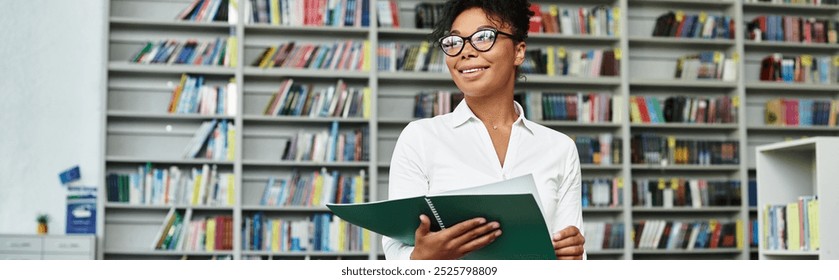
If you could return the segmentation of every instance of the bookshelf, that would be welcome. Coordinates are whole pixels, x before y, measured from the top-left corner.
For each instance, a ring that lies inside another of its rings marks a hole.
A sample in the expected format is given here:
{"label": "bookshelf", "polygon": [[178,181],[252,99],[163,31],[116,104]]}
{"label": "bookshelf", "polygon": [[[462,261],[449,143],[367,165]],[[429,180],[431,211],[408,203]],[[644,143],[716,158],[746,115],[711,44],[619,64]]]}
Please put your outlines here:
{"label": "bookshelf", "polygon": [[[836,241],[829,237],[837,235],[837,225],[831,222],[829,216],[821,213],[834,213],[836,204],[831,201],[837,197],[837,190],[833,187],[835,180],[839,180],[834,171],[837,166],[836,158],[839,154],[839,137],[814,137],[805,139],[759,146],[757,150],[757,180],[761,190],[758,194],[758,209],[759,225],[762,241],[766,241],[768,228],[767,220],[762,218],[768,210],[762,205],[785,205],[796,202],[801,196],[815,195],[819,201],[817,208],[819,214],[815,220],[818,222],[817,231],[821,246],[815,250],[794,249],[789,244],[787,248],[773,248],[768,246],[767,242],[762,242],[759,252],[759,259],[838,259]],[[798,232],[803,237],[805,233]]]}
{"label": "bookshelf", "polygon": [[[152,250],[150,246],[171,205],[133,205],[103,201],[100,227],[104,233],[98,245],[100,259],[206,259],[219,258],[252,259],[383,259],[379,237],[372,238],[369,250],[340,252],[276,252],[244,248],[242,231],[246,219],[259,211],[272,218],[285,217],[300,219],[329,211],[322,206],[265,206],[258,203],[269,177],[286,178],[296,170],[309,173],[325,168],[353,175],[364,169],[366,194],[369,200],[386,199],[390,158],[399,133],[413,118],[414,96],[423,91],[458,91],[447,73],[379,70],[375,63],[379,43],[419,44],[431,30],[415,27],[414,7],[421,2],[439,3],[443,0],[417,0],[397,1],[400,28],[376,26],[376,0],[370,0],[370,27],[292,26],[245,22],[245,10],[240,7],[236,22],[199,22],[175,20],[177,14],[193,1],[109,0],[107,82],[105,100],[104,166],[107,174],[133,172],[150,162],[154,168],[179,167],[182,171],[214,164],[220,172],[234,174],[234,203],[224,206],[174,205],[180,211],[190,211],[197,217],[228,215],[233,217],[233,249],[213,252]],[[517,85],[516,91],[561,92],[595,92],[623,98],[625,107],[619,122],[587,123],[543,119],[538,123],[573,136],[594,136],[605,133],[621,139],[621,163],[608,165],[583,164],[583,179],[617,179],[624,187],[620,189],[623,202],[613,207],[584,207],[584,221],[624,224],[623,247],[587,251],[590,259],[747,259],[756,252],[748,247],[695,250],[663,249],[634,249],[630,233],[633,223],[651,219],[679,221],[710,220],[747,221],[758,216],[758,209],[747,206],[748,181],[756,177],[754,147],[784,140],[790,137],[839,135],[837,127],[782,127],[763,124],[765,101],[794,92],[804,98],[839,98],[837,84],[794,84],[758,81],[760,59],[771,53],[839,55],[837,44],[809,44],[771,41],[755,42],[747,39],[744,23],[761,14],[791,14],[837,19],[839,7],[759,3],[729,0],[705,1],[675,0],[537,0],[544,10],[553,3],[561,8],[591,8],[601,4],[619,9],[619,36],[530,33],[528,49],[562,46],[571,49],[617,49],[621,51],[619,76],[584,77],[531,74]],[[341,79],[350,88],[370,88],[370,117],[326,117],[264,116],[263,109],[286,78],[321,90]],[[740,182],[741,205],[688,208],[633,207],[631,185],[634,180],[661,178],[701,179]],[[266,48],[291,41],[306,43],[332,43],[338,40],[368,41],[370,48],[366,54],[373,58],[369,70],[332,70],[250,66]],[[630,161],[632,136],[647,133],[698,140],[727,140],[736,142],[739,163],[722,165],[635,164]],[[628,98],[640,95],[662,99],[676,95],[691,97],[727,97],[737,102],[738,113],[732,123],[630,123]],[[342,132],[365,127],[369,132],[369,160],[326,162],[280,160],[287,140],[301,130],[314,132],[328,129],[334,121]],[[127,62],[146,42],[169,39],[206,41],[218,38],[235,38],[235,66],[138,64]],[[203,76],[207,85],[224,85],[232,78],[236,81],[236,114],[229,115],[169,114],[165,108],[182,73]],[[669,11],[728,16],[737,24],[732,38],[707,39],[651,36],[657,17]],[[235,130],[235,155],[229,160],[185,159],[179,156],[203,121],[229,121]],[[714,50],[736,60],[736,78],[730,81],[673,79],[678,57]],[[239,0],[240,6],[249,1]]]}

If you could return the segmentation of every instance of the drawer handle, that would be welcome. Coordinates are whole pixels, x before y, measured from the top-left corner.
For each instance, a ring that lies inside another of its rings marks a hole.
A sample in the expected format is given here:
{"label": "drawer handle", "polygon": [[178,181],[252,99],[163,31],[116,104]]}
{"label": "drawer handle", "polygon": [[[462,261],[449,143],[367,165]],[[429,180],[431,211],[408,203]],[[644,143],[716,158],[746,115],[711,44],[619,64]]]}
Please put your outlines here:
{"label": "drawer handle", "polygon": [[11,242],[10,247],[15,248],[31,247],[31,243],[29,242],[22,242],[18,243],[12,243]]}

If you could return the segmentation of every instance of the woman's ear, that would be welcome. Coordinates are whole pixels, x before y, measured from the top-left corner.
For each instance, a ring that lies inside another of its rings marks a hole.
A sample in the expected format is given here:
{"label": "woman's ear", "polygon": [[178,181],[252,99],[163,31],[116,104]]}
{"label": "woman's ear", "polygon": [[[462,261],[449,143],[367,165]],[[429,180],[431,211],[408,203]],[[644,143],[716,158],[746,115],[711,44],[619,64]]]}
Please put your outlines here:
{"label": "woman's ear", "polygon": [[520,66],[523,62],[525,58],[526,50],[526,43],[524,42],[519,42],[515,47],[515,59],[514,63],[516,66]]}

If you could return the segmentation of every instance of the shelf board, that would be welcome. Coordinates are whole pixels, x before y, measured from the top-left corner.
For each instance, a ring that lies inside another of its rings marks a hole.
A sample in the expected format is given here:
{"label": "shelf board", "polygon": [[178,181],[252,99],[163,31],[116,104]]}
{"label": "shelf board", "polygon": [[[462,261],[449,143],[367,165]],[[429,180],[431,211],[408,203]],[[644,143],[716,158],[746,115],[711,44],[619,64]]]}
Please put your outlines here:
{"label": "shelf board", "polygon": [[[584,77],[550,76],[542,74],[525,74],[527,78],[525,81],[517,81],[521,84],[544,84],[567,85],[586,85],[609,86],[616,86],[620,85],[620,77],[592,77],[588,78]],[[382,72],[377,74],[380,81],[407,81],[418,82],[422,81],[443,82],[453,82],[449,73],[445,72],[436,73],[424,72]]]}
{"label": "shelf board", "polygon": [[264,24],[246,24],[245,27],[246,33],[249,31],[264,31],[275,32],[285,34],[299,34],[316,35],[334,37],[343,37],[355,35],[358,36],[362,36],[367,34],[371,31],[369,27],[347,27],[325,26],[288,26]]}
{"label": "shelf board", "polygon": [[839,11],[839,5],[820,5],[794,4],[789,4],[757,3],[743,3],[743,10],[748,11],[752,10],[759,11],[770,11],[776,13],[787,14],[793,11],[797,12],[829,13],[833,13]]}
{"label": "shelf board", "polygon": [[637,249],[633,250],[633,254],[644,254],[648,255],[653,254],[660,254],[665,255],[676,254],[680,254],[684,255],[689,254],[736,254],[741,253],[742,249],[732,248],[696,248],[691,250],[685,249]]}
{"label": "shelf board", "polygon": [[581,170],[610,170],[617,171],[622,169],[622,165],[620,164],[605,165],[587,164],[580,164]]}
{"label": "shelf board", "polygon": [[748,209],[749,212],[757,212],[758,208],[757,210],[757,207],[753,206],[749,206]]}
{"label": "shelf board", "polygon": [[150,256],[208,256],[227,255],[231,255],[235,252],[229,250],[208,252],[200,251],[184,251],[152,250],[142,250],[120,249],[105,249],[104,254],[121,255]]}
{"label": "shelf board", "polygon": [[186,21],[176,20],[148,19],[125,17],[110,17],[109,21],[112,28],[115,26],[149,27],[170,28],[188,28],[193,29],[197,28],[202,29],[215,29],[227,31],[232,27],[235,27],[235,24],[230,24],[226,22],[204,22]]}
{"label": "shelf board", "polygon": [[620,207],[614,207],[610,208],[606,207],[583,207],[582,210],[583,213],[621,213],[623,210],[622,206],[618,206]]}
{"label": "shelf board", "polygon": [[633,207],[632,210],[633,212],[644,213],[707,213],[730,212],[739,212],[742,208],[739,206],[704,206],[699,208],[685,207],[675,207],[671,208],[657,207]]}
{"label": "shelf board", "polygon": [[203,164],[226,165],[232,165],[235,163],[232,161],[220,160],[198,159],[153,159],[137,157],[123,156],[106,156],[106,161],[110,163],[133,163],[144,164],[148,162],[155,164]]}
{"label": "shelf board", "polygon": [[624,249],[598,249],[596,250],[586,251],[586,254],[590,256],[593,255],[620,255],[624,253]]}
{"label": "shelf board", "polygon": [[755,42],[748,40],[744,42],[744,46],[748,49],[765,50],[773,52],[785,51],[789,50],[792,51],[798,50],[805,51],[817,51],[815,50],[834,51],[839,50],[839,44],[815,43],[788,42],[770,41]]}
{"label": "shelf board", "polygon": [[369,72],[349,70],[335,70],[313,69],[283,68],[262,68],[249,66],[244,68],[244,74],[247,76],[274,77],[300,77],[307,78],[350,79],[367,79],[371,76]]}
{"label": "shelf board", "polygon": [[747,90],[783,90],[787,91],[791,90],[800,91],[824,91],[828,92],[835,93],[839,92],[839,85],[835,84],[812,84],[796,83],[774,82],[768,81],[766,82],[747,82],[745,86]]}
{"label": "shelf board", "polygon": [[819,251],[802,251],[780,250],[761,250],[763,251],[759,251],[759,253],[764,255],[771,256],[814,256],[818,257],[819,255]]}
{"label": "shelf board", "polygon": [[707,79],[698,80],[676,79],[639,79],[630,81],[630,86],[637,87],[658,87],[681,88],[714,88],[733,89],[737,87],[737,83],[733,81],[726,81]]}
{"label": "shelf board", "polygon": [[630,126],[633,129],[679,129],[702,130],[734,130],[738,129],[738,125],[736,123],[732,124],[708,123],[663,123],[647,124],[631,123]]}
{"label": "shelf board", "polygon": [[781,132],[787,131],[808,132],[839,132],[839,127],[819,126],[782,126],[760,125],[755,125],[753,126],[748,126],[747,129],[749,131],[763,131],[770,132],[774,131]]}
{"label": "shelf board", "polygon": [[651,164],[632,164],[632,170],[660,170],[683,171],[735,171],[739,170],[739,165],[666,165],[666,166]]}
{"label": "shelf board", "polygon": [[608,36],[598,35],[600,36],[590,35],[579,35],[577,34],[571,35],[555,33],[528,33],[528,41],[532,40],[545,41],[584,43],[592,44],[595,43],[601,43],[605,44],[616,43],[620,41],[620,37]]}
{"label": "shelf board", "polygon": [[198,120],[225,119],[230,120],[235,119],[235,116],[217,115],[186,114],[159,113],[155,112],[137,112],[131,111],[109,110],[107,114],[108,117],[117,118],[137,118],[142,119],[175,120]]}
{"label": "shelf board", "polygon": [[541,120],[537,121],[533,121],[544,126],[549,127],[557,127],[580,128],[609,128],[616,129],[621,127],[620,123],[605,122],[603,123],[586,123],[575,121],[550,121]]}
{"label": "shelf board", "polygon": [[674,5],[691,6],[714,7],[725,7],[733,5],[737,2],[729,0],[629,0],[628,2],[630,5],[635,4],[659,4]]}
{"label": "shelf board", "polygon": [[303,162],[287,161],[265,160],[243,160],[243,165],[258,166],[281,167],[361,167],[366,168],[371,164],[368,162]]}
{"label": "shelf board", "polygon": [[121,209],[152,210],[167,210],[173,207],[172,205],[141,205],[131,204],[119,202],[105,202],[105,208],[110,209]]}
{"label": "shelf board", "polygon": [[380,38],[383,37],[414,37],[418,39],[422,40],[426,39],[425,36],[429,35],[434,31],[431,29],[405,28],[397,28],[379,27],[377,32]]}
{"label": "shelf board", "polygon": [[409,81],[420,82],[424,81],[433,82],[449,82],[453,83],[451,76],[448,72],[415,72],[399,71],[397,72],[379,72],[378,77],[379,81]]}
{"label": "shelf board", "polygon": [[296,257],[305,257],[309,256],[324,257],[331,257],[354,256],[367,256],[371,253],[363,251],[343,252],[317,252],[313,251],[295,252],[278,252],[264,251],[244,250],[241,255],[252,256],[273,256]]}
{"label": "shelf board", "polygon": [[732,39],[711,39],[693,38],[671,37],[630,37],[629,40],[630,45],[652,45],[675,46],[708,46],[731,47],[735,45],[736,41]]}
{"label": "shelf board", "polygon": [[325,206],[275,206],[253,205],[246,205],[241,207],[243,211],[257,211],[280,212],[320,212],[331,211]]}
{"label": "shelf board", "polygon": [[142,64],[117,61],[113,61],[108,63],[108,70],[112,72],[139,73],[175,74],[189,73],[194,74],[221,75],[234,75],[236,70],[231,67],[200,65],[165,64]]}
{"label": "shelf board", "polygon": [[350,118],[328,117],[321,117],[313,118],[309,117],[289,116],[277,116],[255,115],[245,115],[243,118],[244,121],[274,122],[281,123],[330,123],[334,122],[345,123],[367,123],[370,121],[368,119],[358,118]]}

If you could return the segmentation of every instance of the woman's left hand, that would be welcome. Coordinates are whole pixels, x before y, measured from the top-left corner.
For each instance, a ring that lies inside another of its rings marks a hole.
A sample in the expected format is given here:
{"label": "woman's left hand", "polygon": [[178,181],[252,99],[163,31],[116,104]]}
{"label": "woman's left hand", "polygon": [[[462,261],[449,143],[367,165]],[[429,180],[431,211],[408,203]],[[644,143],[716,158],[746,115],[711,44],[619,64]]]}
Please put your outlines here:
{"label": "woman's left hand", "polygon": [[557,259],[562,260],[582,260],[583,258],[585,239],[577,227],[573,226],[569,226],[553,235],[552,241]]}

